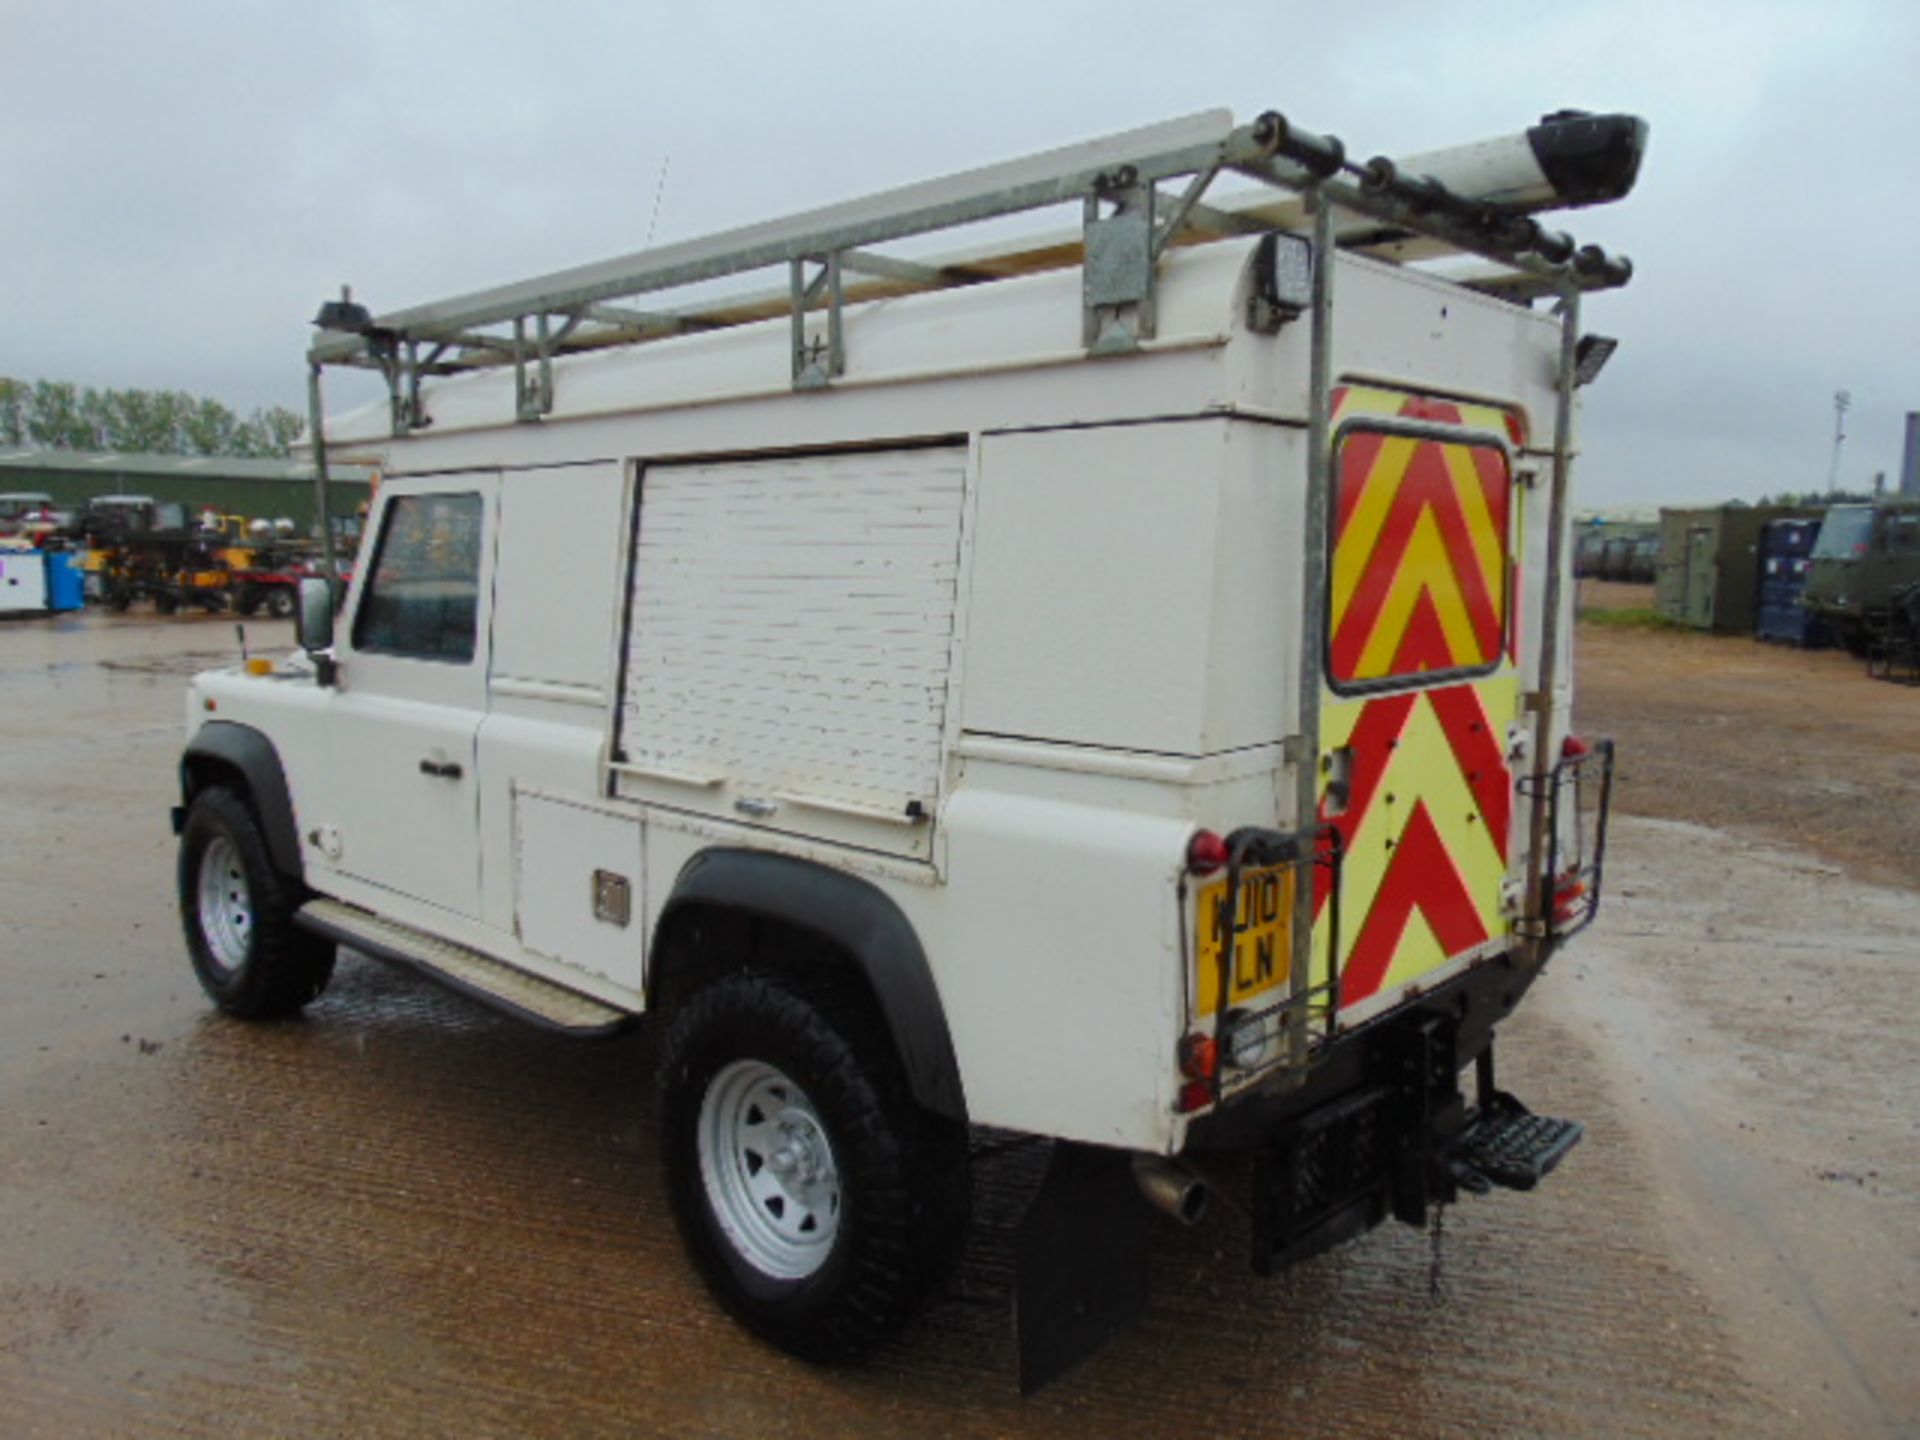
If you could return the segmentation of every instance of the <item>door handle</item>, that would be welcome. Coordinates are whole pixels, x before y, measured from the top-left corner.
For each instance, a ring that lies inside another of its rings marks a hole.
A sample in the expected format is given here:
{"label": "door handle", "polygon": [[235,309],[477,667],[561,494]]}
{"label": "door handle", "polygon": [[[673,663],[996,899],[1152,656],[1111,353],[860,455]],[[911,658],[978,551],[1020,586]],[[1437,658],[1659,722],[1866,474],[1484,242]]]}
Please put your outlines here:
{"label": "door handle", "polygon": [[439,762],[429,759],[422,759],[419,763],[420,773],[434,778],[459,779],[463,773],[461,765],[456,762]]}

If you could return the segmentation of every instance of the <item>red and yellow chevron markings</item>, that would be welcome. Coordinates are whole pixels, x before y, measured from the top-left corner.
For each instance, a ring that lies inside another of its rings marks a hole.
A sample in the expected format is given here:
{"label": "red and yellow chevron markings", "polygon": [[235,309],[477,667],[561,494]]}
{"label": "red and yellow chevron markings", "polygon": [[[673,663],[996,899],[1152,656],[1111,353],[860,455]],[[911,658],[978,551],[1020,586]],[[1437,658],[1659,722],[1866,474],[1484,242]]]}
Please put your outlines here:
{"label": "red and yellow chevron markings", "polygon": [[[1336,685],[1376,681],[1418,673],[1482,668],[1500,658],[1506,631],[1510,475],[1505,453],[1492,445],[1362,429],[1347,432],[1337,455],[1330,617],[1330,677]],[[1354,387],[1341,392],[1336,403],[1335,424],[1357,415],[1376,414],[1511,433],[1517,424],[1504,411]]]}
{"label": "red and yellow chevron markings", "polygon": [[[1484,688],[1510,700],[1514,684],[1510,676],[1348,703],[1328,712],[1323,742],[1330,748],[1345,745],[1352,755],[1349,802],[1341,815],[1323,818],[1339,832],[1343,844],[1342,1005],[1355,1005],[1392,986],[1402,984],[1493,938],[1506,925],[1498,904],[1510,850],[1513,780],[1498,733],[1481,695]],[[1324,922],[1331,881],[1327,867],[1316,868],[1316,922]],[[1325,974],[1327,925],[1316,923],[1316,973]]]}
{"label": "red and yellow chevron markings", "polygon": [[[1525,418],[1509,410],[1353,385],[1336,394],[1335,423],[1374,416],[1426,423],[1442,433],[1409,435],[1349,425],[1336,455],[1327,694],[1323,697],[1322,746],[1349,754],[1349,798],[1342,814],[1325,818],[1342,839],[1341,1000],[1349,1008],[1404,986],[1505,934],[1500,896],[1511,853],[1515,781],[1505,754],[1505,728],[1517,713],[1518,685],[1509,600],[1518,590],[1516,496],[1505,451],[1483,437],[1504,435],[1518,448],[1526,442]],[[1314,973],[1327,974],[1329,873],[1317,867]],[[1341,694],[1347,686],[1376,687],[1407,682],[1388,694]],[[1450,679],[1458,671],[1486,671],[1472,678]]]}

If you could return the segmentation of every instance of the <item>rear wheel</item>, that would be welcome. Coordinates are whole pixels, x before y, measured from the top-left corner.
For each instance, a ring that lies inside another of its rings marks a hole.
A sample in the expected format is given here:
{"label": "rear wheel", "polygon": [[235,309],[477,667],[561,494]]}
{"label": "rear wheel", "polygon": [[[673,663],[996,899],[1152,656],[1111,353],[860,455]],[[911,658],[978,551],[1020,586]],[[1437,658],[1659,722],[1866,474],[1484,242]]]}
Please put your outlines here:
{"label": "rear wheel", "polygon": [[282,619],[290,618],[295,614],[296,602],[293,590],[286,586],[273,586],[266,590],[264,605],[266,613],[273,618]]}
{"label": "rear wheel", "polygon": [[293,1015],[322,993],[331,978],[335,959],[334,945],[298,928],[293,919],[307,895],[301,885],[276,869],[254,813],[244,798],[225,787],[204,789],[193,801],[182,835],[177,877],[182,924],[191,962],[204,991],[223,1009],[244,1019],[263,1019]]}
{"label": "rear wheel", "polygon": [[965,1127],[927,1115],[912,1105],[890,1048],[876,1042],[867,1017],[823,991],[758,974],[737,974],[713,983],[687,1001],[665,1039],[660,1092],[663,1147],[669,1198],[692,1259],[719,1301],[743,1323],[785,1351],[824,1362],[858,1355],[911,1319],[949,1269],[963,1239],[968,1207]]}

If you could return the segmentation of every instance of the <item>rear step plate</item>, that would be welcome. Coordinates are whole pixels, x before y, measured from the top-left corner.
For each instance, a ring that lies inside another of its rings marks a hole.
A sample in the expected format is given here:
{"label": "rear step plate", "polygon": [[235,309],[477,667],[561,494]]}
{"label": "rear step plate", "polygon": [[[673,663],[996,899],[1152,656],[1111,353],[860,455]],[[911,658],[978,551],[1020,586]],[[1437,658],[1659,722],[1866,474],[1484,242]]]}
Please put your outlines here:
{"label": "rear step plate", "polygon": [[1483,1108],[1454,1147],[1451,1158],[1462,1181],[1477,1190],[1469,1176],[1477,1176],[1489,1184],[1522,1191],[1533,1189],[1581,1139],[1585,1129],[1580,1123],[1534,1114],[1512,1096],[1497,1092]]}
{"label": "rear step plate", "polygon": [[324,898],[311,901],[298,911],[297,922],[304,928],[379,959],[409,965],[451,989],[530,1022],[580,1038],[598,1038],[623,1029],[636,1017],[611,1005],[505,963],[476,950],[449,942],[342,902]]}

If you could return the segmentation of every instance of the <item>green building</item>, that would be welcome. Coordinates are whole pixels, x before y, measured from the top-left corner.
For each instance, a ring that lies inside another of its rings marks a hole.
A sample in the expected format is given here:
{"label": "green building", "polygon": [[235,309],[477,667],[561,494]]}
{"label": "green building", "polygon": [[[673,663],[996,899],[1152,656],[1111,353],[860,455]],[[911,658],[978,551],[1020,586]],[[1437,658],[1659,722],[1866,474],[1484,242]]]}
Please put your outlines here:
{"label": "green building", "polygon": [[[61,509],[75,509],[92,498],[109,495],[144,495],[158,502],[179,502],[191,513],[209,508],[254,519],[291,519],[301,533],[311,533],[316,515],[311,464],[301,460],[186,456],[0,448],[0,492],[43,492]],[[336,516],[351,516],[371,495],[373,475],[365,466],[329,465],[329,507]]]}
{"label": "green building", "polygon": [[1731,505],[1661,511],[1659,559],[1656,578],[1657,607],[1664,616],[1692,628],[1730,633],[1754,633],[1760,600],[1760,541],[1769,520],[1812,516],[1819,512],[1802,507]]}

